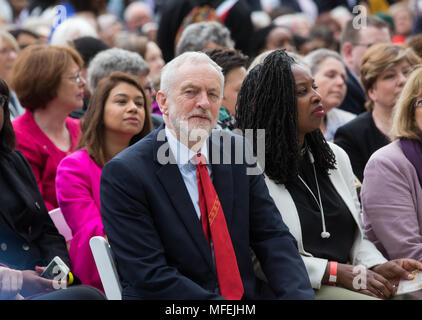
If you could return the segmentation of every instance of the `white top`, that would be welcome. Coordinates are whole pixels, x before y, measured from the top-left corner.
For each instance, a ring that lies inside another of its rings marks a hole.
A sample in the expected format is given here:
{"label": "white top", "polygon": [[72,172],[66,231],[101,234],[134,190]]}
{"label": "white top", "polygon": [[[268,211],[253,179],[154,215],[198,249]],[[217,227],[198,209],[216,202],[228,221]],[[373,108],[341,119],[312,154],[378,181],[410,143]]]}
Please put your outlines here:
{"label": "white top", "polygon": [[356,114],[337,108],[333,108],[327,113],[326,118],[326,131],[324,135],[325,139],[328,141],[332,141],[336,132],[339,127],[354,119],[356,116]]}

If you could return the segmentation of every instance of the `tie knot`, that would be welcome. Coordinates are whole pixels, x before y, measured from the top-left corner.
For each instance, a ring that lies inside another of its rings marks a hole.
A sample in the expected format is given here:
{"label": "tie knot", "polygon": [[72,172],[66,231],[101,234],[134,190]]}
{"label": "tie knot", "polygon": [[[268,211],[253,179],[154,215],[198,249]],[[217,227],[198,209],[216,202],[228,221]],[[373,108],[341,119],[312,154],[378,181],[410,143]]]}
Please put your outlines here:
{"label": "tie knot", "polygon": [[206,161],[205,157],[200,153],[197,153],[196,155],[192,157],[192,161],[193,161],[195,165],[205,165],[207,164]]}

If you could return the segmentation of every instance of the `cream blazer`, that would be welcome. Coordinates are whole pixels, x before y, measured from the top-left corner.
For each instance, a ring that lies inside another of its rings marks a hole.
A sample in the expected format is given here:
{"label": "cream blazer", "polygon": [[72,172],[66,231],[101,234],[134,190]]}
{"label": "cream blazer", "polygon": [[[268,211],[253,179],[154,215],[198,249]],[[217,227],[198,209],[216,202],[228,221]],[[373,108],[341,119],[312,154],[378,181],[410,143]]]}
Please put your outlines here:
{"label": "cream blazer", "polygon": [[[350,260],[353,265],[362,265],[369,268],[387,261],[374,245],[367,239],[363,231],[363,227],[361,217],[361,207],[357,195],[354,182],[354,176],[349,158],[345,151],[333,143],[328,143],[336,156],[336,169],[329,171],[329,176],[332,183],[348,207],[358,227],[350,254]],[[318,290],[321,286],[321,282],[327,266],[328,260],[315,257],[305,251],[303,247],[301,226],[297,210],[293,200],[290,194],[284,185],[277,185],[265,175],[265,181],[269,190],[269,192],[281,214],[284,222],[289,228],[291,233],[297,241],[299,253],[300,253],[305,265],[313,288]]]}

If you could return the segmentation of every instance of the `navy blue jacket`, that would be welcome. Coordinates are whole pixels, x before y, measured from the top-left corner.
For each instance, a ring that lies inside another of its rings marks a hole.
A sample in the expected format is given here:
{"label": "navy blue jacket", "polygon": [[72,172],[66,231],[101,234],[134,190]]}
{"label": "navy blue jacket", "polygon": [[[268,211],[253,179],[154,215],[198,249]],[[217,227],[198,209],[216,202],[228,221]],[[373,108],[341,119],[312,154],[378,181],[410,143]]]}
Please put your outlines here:
{"label": "navy blue jacket", "polygon": [[384,146],[390,143],[389,139],[377,128],[370,112],[366,112],[361,114],[352,120],[337,129],[334,138],[334,143],[340,146],[349,156],[354,173],[358,179],[362,182],[364,177],[364,169],[369,159],[374,152]]}
{"label": "navy blue jacket", "polygon": [[347,67],[346,69],[347,81],[346,79],[347,92],[345,97],[342,103],[338,108],[358,115],[367,111],[365,107],[366,95],[364,90],[359,82]]}

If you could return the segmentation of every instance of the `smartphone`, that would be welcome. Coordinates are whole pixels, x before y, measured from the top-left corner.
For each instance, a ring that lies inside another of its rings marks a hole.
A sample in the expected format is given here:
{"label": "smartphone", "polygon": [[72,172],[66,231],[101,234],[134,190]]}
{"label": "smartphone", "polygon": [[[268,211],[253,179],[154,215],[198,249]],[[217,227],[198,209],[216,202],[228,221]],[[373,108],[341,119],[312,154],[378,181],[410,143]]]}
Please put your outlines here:
{"label": "smartphone", "polygon": [[51,261],[47,266],[45,270],[42,272],[41,277],[53,280],[66,279],[68,275],[70,270],[66,264],[64,263],[60,257],[56,256]]}

